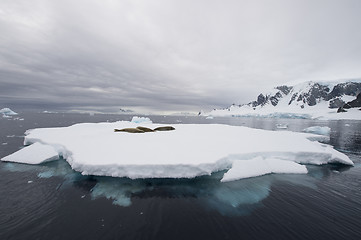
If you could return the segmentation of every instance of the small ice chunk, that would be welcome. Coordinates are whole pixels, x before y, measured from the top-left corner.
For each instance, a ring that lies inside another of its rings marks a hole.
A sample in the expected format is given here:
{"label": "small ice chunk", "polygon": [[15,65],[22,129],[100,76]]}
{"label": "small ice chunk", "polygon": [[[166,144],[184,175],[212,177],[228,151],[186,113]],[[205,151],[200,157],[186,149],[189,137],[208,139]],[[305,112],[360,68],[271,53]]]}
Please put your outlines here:
{"label": "small ice chunk", "polygon": [[221,181],[222,182],[226,182],[233,181],[245,178],[260,176],[272,173],[298,173],[303,174],[307,173],[307,168],[303,165],[301,165],[295,162],[273,158],[256,157],[252,159],[246,160],[238,160],[233,162],[232,167],[229,171],[225,173]]}
{"label": "small ice chunk", "polygon": [[147,123],[151,124],[153,122],[149,119],[151,118],[146,117],[142,117],[134,116],[133,117],[131,121],[133,123],[139,123],[137,124],[142,123]]}
{"label": "small ice chunk", "polygon": [[1,115],[2,113],[4,117],[11,115],[17,115],[19,114],[13,111],[9,108],[2,108],[0,111]]}
{"label": "small ice chunk", "polygon": [[287,129],[288,127],[288,125],[286,124],[276,124],[276,128],[279,129]]}
{"label": "small ice chunk", "polygon": [[303,130],[303,132],[316,134],[320,135],[329,136],[331,131],[331,129],[329,127],[325,126],[324,127],[320,126],[311,126],[313,127],[309,127]]}
{"label": "small ice chunk", "polygon": [[45,145],[38,142],[35,143],[20,150],[16,152],[1,159],[3,161],[16,162],[30,164],[38,164],[49,161],[54,160],[59,158],[58,152],[55,151],[53,147],[49,145]]}

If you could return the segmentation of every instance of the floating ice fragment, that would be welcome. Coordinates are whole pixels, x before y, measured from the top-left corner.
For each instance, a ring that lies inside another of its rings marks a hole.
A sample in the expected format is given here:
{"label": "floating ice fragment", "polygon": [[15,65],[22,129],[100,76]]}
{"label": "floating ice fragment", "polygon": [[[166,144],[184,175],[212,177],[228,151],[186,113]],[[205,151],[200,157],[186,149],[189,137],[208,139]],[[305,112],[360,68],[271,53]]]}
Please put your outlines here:
{"label": "floating ice fragment", "polygon": [[147,117],[143,117],[133,116],[132,120],[130,121],[133,123],[139,123],[137,124],[142,123],[147,123],[151,124],[153,122]]}
{"label": "floating ice fragment", "polygon": [[5,117],[12,115],[17,115],[19,114],[13,111],[9,108],[2,108],[0,111],[1,115],[2,113],[4,118]]}
{"label": "floating ice fragment", "polygon": [[279,129],[287,129],[288,127],[288,125],[286,124],[276,124],[276,128]]}
{"label": "floating ice fragment", "polygon": [[311,126],[313,127],[309,127],[303,130],[303,132],[316,134],[320,135],[329,136],[330,134],[331,129],[329,127],[325,126],[321,127],[323,126]]}

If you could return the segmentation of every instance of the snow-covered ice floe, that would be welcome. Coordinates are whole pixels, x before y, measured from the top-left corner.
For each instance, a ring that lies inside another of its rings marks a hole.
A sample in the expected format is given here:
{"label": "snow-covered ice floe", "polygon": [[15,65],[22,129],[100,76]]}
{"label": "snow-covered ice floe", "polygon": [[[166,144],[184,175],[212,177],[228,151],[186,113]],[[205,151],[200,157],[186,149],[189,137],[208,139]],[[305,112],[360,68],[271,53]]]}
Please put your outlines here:
{"label": "snow-covered ice floe", "polygon": [[30,164],[37,164],[54,158],[55,153],[67,160],[71,167],[85,175],[98,175],[118,177],[141,178],[191,178],[203,175],[209,175],[213,172],[229,169],[222,181],[227,181],[273,173],[307,173],[307,168],[303,164],[316,164],[339,163],[349,165],[354,163],[345,155],[337,151],[328,145],[313,141],[317,135],[306,133],[298,133],[286,131],[269,131],[238,126],[233,126],[217,124],[173,124],[175,130],[138,133],[114,132],[114,129],[131,128],[141,126],[153,129],[163,125],[150,123],[145,120],[142,124],[125,121],[111,123],[85,123],[59,128],[40,128],[27,131],[24,144],[34,144],[24,148],[15,153],[3,158],[2,161],[12,161]]}

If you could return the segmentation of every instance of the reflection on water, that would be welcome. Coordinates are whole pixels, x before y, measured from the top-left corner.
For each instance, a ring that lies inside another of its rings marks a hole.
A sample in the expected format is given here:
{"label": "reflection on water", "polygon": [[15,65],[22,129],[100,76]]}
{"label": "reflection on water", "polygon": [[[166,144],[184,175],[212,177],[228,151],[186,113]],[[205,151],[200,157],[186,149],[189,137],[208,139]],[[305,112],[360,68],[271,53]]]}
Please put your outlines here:
{"label": "reflection on water", "polygon": [[114,204],[125,207],[130,206],[132,195],[141,198],[147,198],[155,195],[162,198],[187,198],[196,199],[203,203],[205,202],[208,207],[216,210],[223,214],[242,215],[248,212],[249,205],[254,205],[259,203],[269,195],[271,181],[267,178],[262,178],[247,179],[235,182],[221,183],[220,180],[224,172],[215,173],[210,176],[199,177],[195,179],[143,179],[133,180],[122,178],[99,177],[96,184],[92,190],[92,198],[105,197],[113,200]]}
{"label": "reflection on water", "polygon": [[61,184],[56,187],[59,189],[70,185],[85,186],[88,188],[89,184],[79,184],[79,182],[91,182],[92,187],[88,189],[91,199],[106,198],[112,201],[113,204],[123,207],[131,206],[133,197],[142,198],[146,198],[154,196],[168,198],[186,198],[197,199],[202,207],[215,210],[224,215],[245,215],[250,214],[253,210],[262,206],[262,201],[268,197],[271,191],[272,184],[282,181],[291,183],[293,185],[316,189],[315,181],[346,170],[350,168],[342,165],[308,166],[308,175],[284,174],[268,175],[254,178],[250,178],[231,182],[221,183],[220,180],[223,177],[224,171],[215,173],[209,176],[204,176],[191,179],[136,179],[88,176],[84,176],[79,173],[72,170],[69,165],[63,158],[59,160],[38,165],[29,165],[13,163],[4,163],[2,170],[13,172],[35,172],[39,178],[61,177],[63,180]]}

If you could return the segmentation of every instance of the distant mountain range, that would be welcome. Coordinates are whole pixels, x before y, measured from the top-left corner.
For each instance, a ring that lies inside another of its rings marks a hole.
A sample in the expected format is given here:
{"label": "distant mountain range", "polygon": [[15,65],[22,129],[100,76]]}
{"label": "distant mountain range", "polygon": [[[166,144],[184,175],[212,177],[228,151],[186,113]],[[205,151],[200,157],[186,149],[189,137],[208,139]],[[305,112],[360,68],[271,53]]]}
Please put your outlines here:
{"label": "distant mountain range", "polygon": [[[319,118],[324,116],[328,118],[330,114],[350,111],[347,109],[356,108],[361,108],[361,79],[352,79],[348,80],[342,80],[330,82],[320,81],[311,81],[294,84],[288,84],[275,87],[273,90],[266,94],[262,93],[258,95],[257,99],[247,104],[239,105],[234,104],[227,108],[223,109],[216,109],[205,115],[218,116],[254,116],[277,117]],[[361,119],[361,110],[350,116],[347,114],[349,118]],[[330,118],[340,118],[340,116],[335,116]]]}

